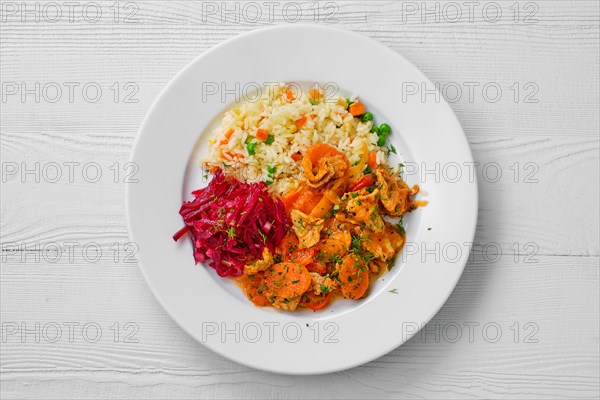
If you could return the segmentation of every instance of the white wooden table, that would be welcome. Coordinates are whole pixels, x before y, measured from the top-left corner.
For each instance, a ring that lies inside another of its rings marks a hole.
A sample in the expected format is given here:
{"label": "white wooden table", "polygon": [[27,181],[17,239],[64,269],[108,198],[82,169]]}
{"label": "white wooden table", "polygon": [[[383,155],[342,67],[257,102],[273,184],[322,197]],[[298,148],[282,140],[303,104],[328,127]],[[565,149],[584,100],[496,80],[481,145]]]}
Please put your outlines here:
{"label": "white wooden table", "polygon": [[[480,398],[599,398],[599,3],[595,1],[516,1],[474,2],[297,2],[284,8],[283,3],[161,2],[35,3],[3,2],[1,21],[1,159],[2,163],[1,398]],[[460,119],[479,167],[480,195],[479,219],[472,258],[452,296],[423,332],[390,354],[359,368],[327,376],[293,377],[261,373],[226,360],[193,341],[166,315],[148,289],[128,246],[125,207],[128,157],[141,120],[164,85],[193,58],[222,41],[264,25],[293,23],[302,11],[299,22],[337,25],[373,37],[408,58],[440,87]],[[496,182],[495,170],[503,172]]]}

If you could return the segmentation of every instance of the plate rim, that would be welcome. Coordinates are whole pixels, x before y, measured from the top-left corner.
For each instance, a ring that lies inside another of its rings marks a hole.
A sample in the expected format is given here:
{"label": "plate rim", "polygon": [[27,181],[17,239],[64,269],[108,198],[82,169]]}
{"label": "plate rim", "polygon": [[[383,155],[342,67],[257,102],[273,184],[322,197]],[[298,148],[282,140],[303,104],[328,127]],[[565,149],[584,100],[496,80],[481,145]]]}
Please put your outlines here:
{"label": "plate rim", "polygon": [[[400,60],[420,75],[425,83],[432,84],[429,78],[418,68],[401,54],[375,39],[363,34],[344,28],[303,23],[291,25],[278,25],[256,28],[227,39],[196,56],[174,75],[158,94],[149,107],[137,131],[129,158],[129,162],[135,162],[136,156],[140,150],[143,131],[147,128],[150,118],[167,92],[174,86],[179,79],[199,61],[231,43],[270,31],[301,29],[312,29],[341,33],[369,40],[370,44],[377,47]],[[146,283],[155,298],[169,317],[187,334],[206,348],[223,357],[245,366],[259,370],[284,375],[319,375],[341,371],[357,367],[377,359],[399,347],[420,331],[422,326],[411,335],[391,344],[384,350],[363,359],[337,367],[319,370],[315,372],[291,371],[283,371],[257,365],[221,352],[220,348],[202,342],[170,312],[164,300],[142,266],[142,262],[138,260],[138,266]],[[445,304],[456,288],[468,261],[468,256],[460,265],[460,273],[457,273],[450,290],[446,293],[443,300],[422,320],[428,324]],[[472,210],[473,224],[469,227],[471,244],[474,240],[478,218],[479,194],[478,180],[476,174],[470,184],[473,189],[473,202],[474,206]],[[461,123],[453,109],[440,93],[441,104],[460,128],[460,133],[469,157],[469,161],[474,162],[473,153]],[[128,233],[131,240],[135,242],[132,222],[131,205],[131,195],[132,187],[128,184],[125,197]]]}

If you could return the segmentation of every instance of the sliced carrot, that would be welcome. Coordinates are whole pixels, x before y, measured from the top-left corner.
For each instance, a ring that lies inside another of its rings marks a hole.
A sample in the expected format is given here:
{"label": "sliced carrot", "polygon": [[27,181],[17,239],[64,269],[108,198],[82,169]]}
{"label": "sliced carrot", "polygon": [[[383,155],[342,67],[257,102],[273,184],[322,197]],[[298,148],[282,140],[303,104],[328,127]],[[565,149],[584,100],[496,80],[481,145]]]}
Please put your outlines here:
{"label": "sliced carrot", "polygon": [[368,166],[372,169],[375,169],[377,166],[377,156],[375,152],[369,154],[368,162]]}
{"label": "sliced carrot", "polygon": [[333,208],[333,204],[325,194],[313,209],[310,214],[311,217],[320,218],[324,218],[327,213]]}
{"label": "sliced carrot", "polygon": [[324,195],[316,190],[308,189],[305,190],[292,207],[292,209],[296,209],[301,211],[306,214],[311,214],[313,210],[317,207]]}
{"label": "sliced carrot", "polygon": [[294,95],[291,89],[286,89],[285,94],[286,100],[288,103],[292,103],[294,100]]}
{"label": "sliced carrot", "polygon": [[254,275],[251,277],[247,275],[243,275],[237,280],[242,287],[247,296],[255,305],[260,306],[266,306],[270,304],[267,297],[263,291],[268,287],[263,282],[264,275],[261,273]]}
{"label": "sliced carrot", "polygon": [[318,161],[323,158],[329,156],[341,155],[345,155],[333,147],[326,144],[321,143],[313,146],[308,149],[306,155],[310,160],[313,165],[317,164]]}
{"label": "sliced carrot", "polygon": [[366,292],[369,285],[369,275],[368,268],[360,263],[355,255],[348,255],[344,257],[339,274],[341,289],[343,296],[350,299],[360,299]]}
{"label": "sliced carrot", "polygon": [[299,248],[299,240],[294,232],[290,231],[282,240],[277,249],[278,249],[277,253],[283,256],[284,261],[300,264],[306,266],[313,262],[317,249],[316,247],[304,249]]}
{"label": "sliced carrot", "polygon": [[318,244],[319,250],[327,262],[331,262],[335,261],[335,256],[343,256],[348,253],[348,249],[342,241],[332,238],[328,238],[323,240]]}
{"label": "sliced carrot", "polygon": [[299,241],[297,237],[294,232],[290,231],[281,241],[277,248],[277,253],[283,255],[284,259],[288,259],[293,251],[297,250],[299,243]]}
{"label": "sliced carrot", "polygon": [[294,122],[298,130],[299,130],[305,125],[307,121],[307,117],[304,115]]}
{"label": "sliced carrot", "polygon": [[363,103],[359,102],[361,101],[356,101],[349,106],[349,111],[354,117],[359,116],[365,113],[365,109]]}
{"label": "sliced carrot", "polygon": [[303,294],[300,303],[302,305],[316,311],[321,309],[328,305],[332,297],[332,293],[317,295],[312,292],[307,292]]}
{"label": "sliced carrot", "polygon": [[288,213],[295,209],[299,210],[306,214],[310,214],[322,199],[323,194],[315,190],[305,187],[303,187],[282,197],[281,199]]}
{"label": "sliced carrot", "polygon": [[301,187],[301,188],[298,189],[285,195],[285,196],[281,197],[281,199],[288,213],[292,210],[295,203],[298,199],[305,189]]}
{"label": "sliced carrot", "polygon": [[298,161],[302,160],[303,157],[301,153],[299,152],[297,152],[293,154],[292,153],[291,157],[294,161],[298,162]]}
{"label": "sliced carrot", "polygon": [[273,296],[281,298],[293,298],[301,295],[308,289],[312,281],[311,277],[307,269],[303,266],[296,263],[284,262],[270,266],[265,272],[265,281],[267,288],[268,297]]}
{"label": "sliced carrot", "polygon": [[317,249],[315,248],[310,248],[302,249],[298,248],[293,251],[286,257],[284,258],[286,262],[287,261],[299,264],[303,266],[307,266],[313,262]]}
{"label": "sliced carrot", "polygon": [[256,138],[261,141],[266,141],[268,138],[268,131],[264,129],[258,129],[256,133]]}

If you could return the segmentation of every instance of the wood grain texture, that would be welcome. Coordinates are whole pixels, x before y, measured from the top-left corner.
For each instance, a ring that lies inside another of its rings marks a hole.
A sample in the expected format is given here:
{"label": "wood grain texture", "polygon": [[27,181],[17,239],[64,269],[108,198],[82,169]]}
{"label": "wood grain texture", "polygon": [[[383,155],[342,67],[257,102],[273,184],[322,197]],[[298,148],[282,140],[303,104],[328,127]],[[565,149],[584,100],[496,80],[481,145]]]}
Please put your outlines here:
{"label": "wood grain texture", "polygon": [[[3,322],[26,321],[30,330],[35,323],[96,322],[103,328],[104,336],[98,343],[86,343],[79,334],[72,344],[65,338],[56,343],[35,342],[33,337],[9,336],[2,353],[4,389],[7,395],[28,389],[37,394],[50,388],[60,397],[70,390],[91,390],[92,397],[114,396],[126,388],[125,394],[138,393],[143,396],[188,398],[237,397],[309,398],[380,397],[510,397],[529,398],[575,396],[593,397],[599,381],[594,369],[597,364],[598,286],[598,257],[543,257],[537,264],[513,263],[509,259],[495,265],[479,262],[470,263],[450,299],[422,333],[387,356],[354,370],[320,377],[284,377],[253,371],[229,362],[198,345],[169,320],[147,290],[135,265],[90,265],[77,260],[71,265],[53,267],[44,263],[8,261],[3,268]],[[108,328],[115,322],[134,322],[139,326],[138,343],[114,343],[112,333]],[[492,335],[484,336],[482,326],[492,323],[499,325],[503,335],[497,343],[488,342]],[[463,327],[462,336],[455,342],[455,332],[443,334],[452,324]],[[89,296],[90,291],[104,290],[101,310],[96,304],[99,299]],[[528,322],[536,327],[534,335],[525,337],[535,329],[523,329]],[[466,330],[469,323],[476,326],[472,337]],[[511,328],[520,323],[518,339]],[[77,310],[64,304],[78,304]]]}
{"label": "wood grain texture", "polygon": [[[484,20],[479,7],[472,20],[449,21],[453,14],[423,23],[421,9],[413,15],[405,8],[422,2],[337,2],[336,24],[377,39],[406,57],[442,88],[461,87],[463,95],[451,104],[466,131],[478,168],[480,206],[474,253],[454,293],[424,331],[388,355],[354,370],[314,377],[288,377],[254,371],[224,359],[196,343],[172,322],[151,295],[135,263],[127,263],[122,247],[127,241],[123,172],[115,183],[113,165],[126,163],[141,119],[164,85],[193,58],[222,41],[264,25],[288,23],[280,12],[254,23],[247,20],[221,22],[219,15],[205,15],[202,1],[136,1],[138,23],[122,23],[127,11],[122,8],[118,24],[112,20],[111,1],[99,2],[105,17],[94,25],[78,18],[73,22],[20,22],[20,14],[7,15],[0,25],[1,78],[2,82],[0,161],[41,168],[51,163],[98,163],[103,174],[99,182],[91,184],[76,173],[72,184],[64,177],[57,184],[18,174],[6,177],[1,186],[1,218],[0,317],[2,324],[97,323],[103,331],[97,344],[83,340],[78,330],[72,343],[64,334],[55,344],[29,336],[7,335],[0,344],[0,398],[280,398],[598,398],[600,392],[599,284],[600,262],[599,204],[600,154],[599,84],[600,4],[596,1],[533,1],[537,23],[525,23],[525,1],[515,22],[511,1],[497,1],[504,15],[496,24]],[[53,83],[77,82],[72,103],[65,90],[57,102],[7,94],[10,85],[42,86]],[[103,254],[97,264],[83,258],[80,246],[97,243]],[[96,104],[85,100],[80,89],[86,84],[98,84],[103,94]],[[503,254],[496,263],[482,257],[481,244],[497,243]],[[496,162],[504,174],[498,183],[482,176],[483,166]],[[136,324],[139,343],[124,343],[124,323]],[[498,324],[503,334],[495,344],[481,330],[486,324]],[[488,83],[501,88],[502,96],[494,103],[480,89]],[[38,250],[35,245],[62,245],[61,259],[54,263],[52,249]],[[300,22],[311,23],[313,2],[297,2],[306,14]],[[457,324],[463,330],[458,341],[446,336]],[[67,242],[77,242],[72,261],[64,251]],[[118,321],[121,334],[116,344],[111,327]],[[126,102],[127,82],[136,94]],[[517,180],[512,169],[517,162],[521,171]],[[476,85],[472,100],[468,95],[468,85]],[[112,88],[116,81],[120,90],[116,100]],[[113,244],[122,246],[116,261]],[[26,251],[11,251],[23,243]],[[468,324],[476,324],[471,339]],[[450,101],[456,94],[442,91]],[[514,257],[515,242],[521,251]],[[451,2],[439,2],[441,10]]]}

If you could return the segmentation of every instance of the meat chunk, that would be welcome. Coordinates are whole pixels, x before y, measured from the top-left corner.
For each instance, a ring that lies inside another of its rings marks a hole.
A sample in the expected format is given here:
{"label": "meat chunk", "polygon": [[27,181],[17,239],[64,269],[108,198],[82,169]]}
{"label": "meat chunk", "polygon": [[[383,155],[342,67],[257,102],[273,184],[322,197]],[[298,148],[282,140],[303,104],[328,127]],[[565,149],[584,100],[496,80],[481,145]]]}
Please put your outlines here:
{"label": "meat chunk", "polygon": [[299,240],[300,248],[308,248],[318,243],[320,239],[320,233],[323,227],[324,219],[312,217],[298,210],[291,210],[291,217],[293,225],[293,229]]}
{"label": "meat chunk", "polygon": [[302,162],[302,166],[306,175],[309,186],[314,187],[319,187],[323,185],[329,181],[334,175],[335,171],[331,165],[324,164],[319,167],[315,167],[306,156]]}
{"label": "meat chunk", "polygon": [[319,160],[315,166],[308,157],[305,157],[302,162],[302,166],[304,170],[307,180],[309,186],[316,188],[320,187],[333,180],[340,178],[344,176],[348,167],[347,160],[344,155],[338,154],[340,155],[333,155],[325,157]]}
{"label": "meat chunk", "polygon": [[274,307],[282,310],[291,311],[295,311],[298,306],[301,299],[301,296],[297,296],[293,298],[277,298],[279,297],[274,298],[274,301],[270,304]]}
{"label": "meat chunk", "polygon": [[381,194],[380,197],[381,202],[385,208],[389,211],[394,211],[400,200],[400,194],[398,190],[399,188],[397,183],[383,167],[379,166],[375,171],[378,186]]}
{"label": "meat chunk", "polygon": [[351,235],[347,230],[342,232],[337,232],[333,233],[327,238],[322,240],[319,244],[319,250],[325,262],[334,262],[347,254],[350,248],[352,239]]}
{"label": "meat chunk", "polygon": [[384,167],[379,166],[375,171],[377,182],[380,192],[380,201],[389,215],[396,216],[402,215],[414,207],[410,199],[410,196],[415,194],[414,190],[410,188],[400,179],[394,179]]}
{"label": "meat chunk", "polygon": [[342,201],[340,211],[336,214],[336,218],[341,221],[350,222],[356,224],[364,224],[369,229],[376,231],[382,231],[384,228],[384,222],[378,212],[379,192],[377,189],[370,193],[365,189],[361,189],[360,191],[347,193],[342,197]]}
{"label": "meat chunk", "polygon": [[362,249],[373,254],[374,257],[383,261],[387,261],[393,258],[397,251],[401,249],[405,241],[405,237],[399,234],[396,228],[389,223],[385,223],[385,228],[381,231],[378,232],[367,229],[363,232],[363,238],[365,239],[360,242]]}
{"label": "meat chunk", "polygon": [[334,290],[337,286],[337,282],[329,277],[327,276],[322,276],[314,272],[310,273],[312,279],[311,288],[314,292],[317,295],[329,293]]}
{"label": "meat chunk", "polygon": [[274,258],[272,254],[267,247],[263,248],[262,258],[257,260],[250,264],[244,266],[244,274],[249,275],[253,275],[261,271],[263,271],[270,267],[274,262]]}
{"label": "meat chunk", "polygon": [[371,272],[375,274],[382,273],[388,269],[388,267],[387,262],[381,261],[383,260],[378,260],[376,259],[369,263],[369,268]]}
{"label": "meat chunk", "polygon": [[[344,222],[339,220],[335,218],[327,218],[325,222],[323,232],[322,234],[326,237],[330,237],[343,232],[347,232],[351,234],[360,233],[360,229],[354,224],[350,222]],[[339,211],[339,205],[338,208]]]}

